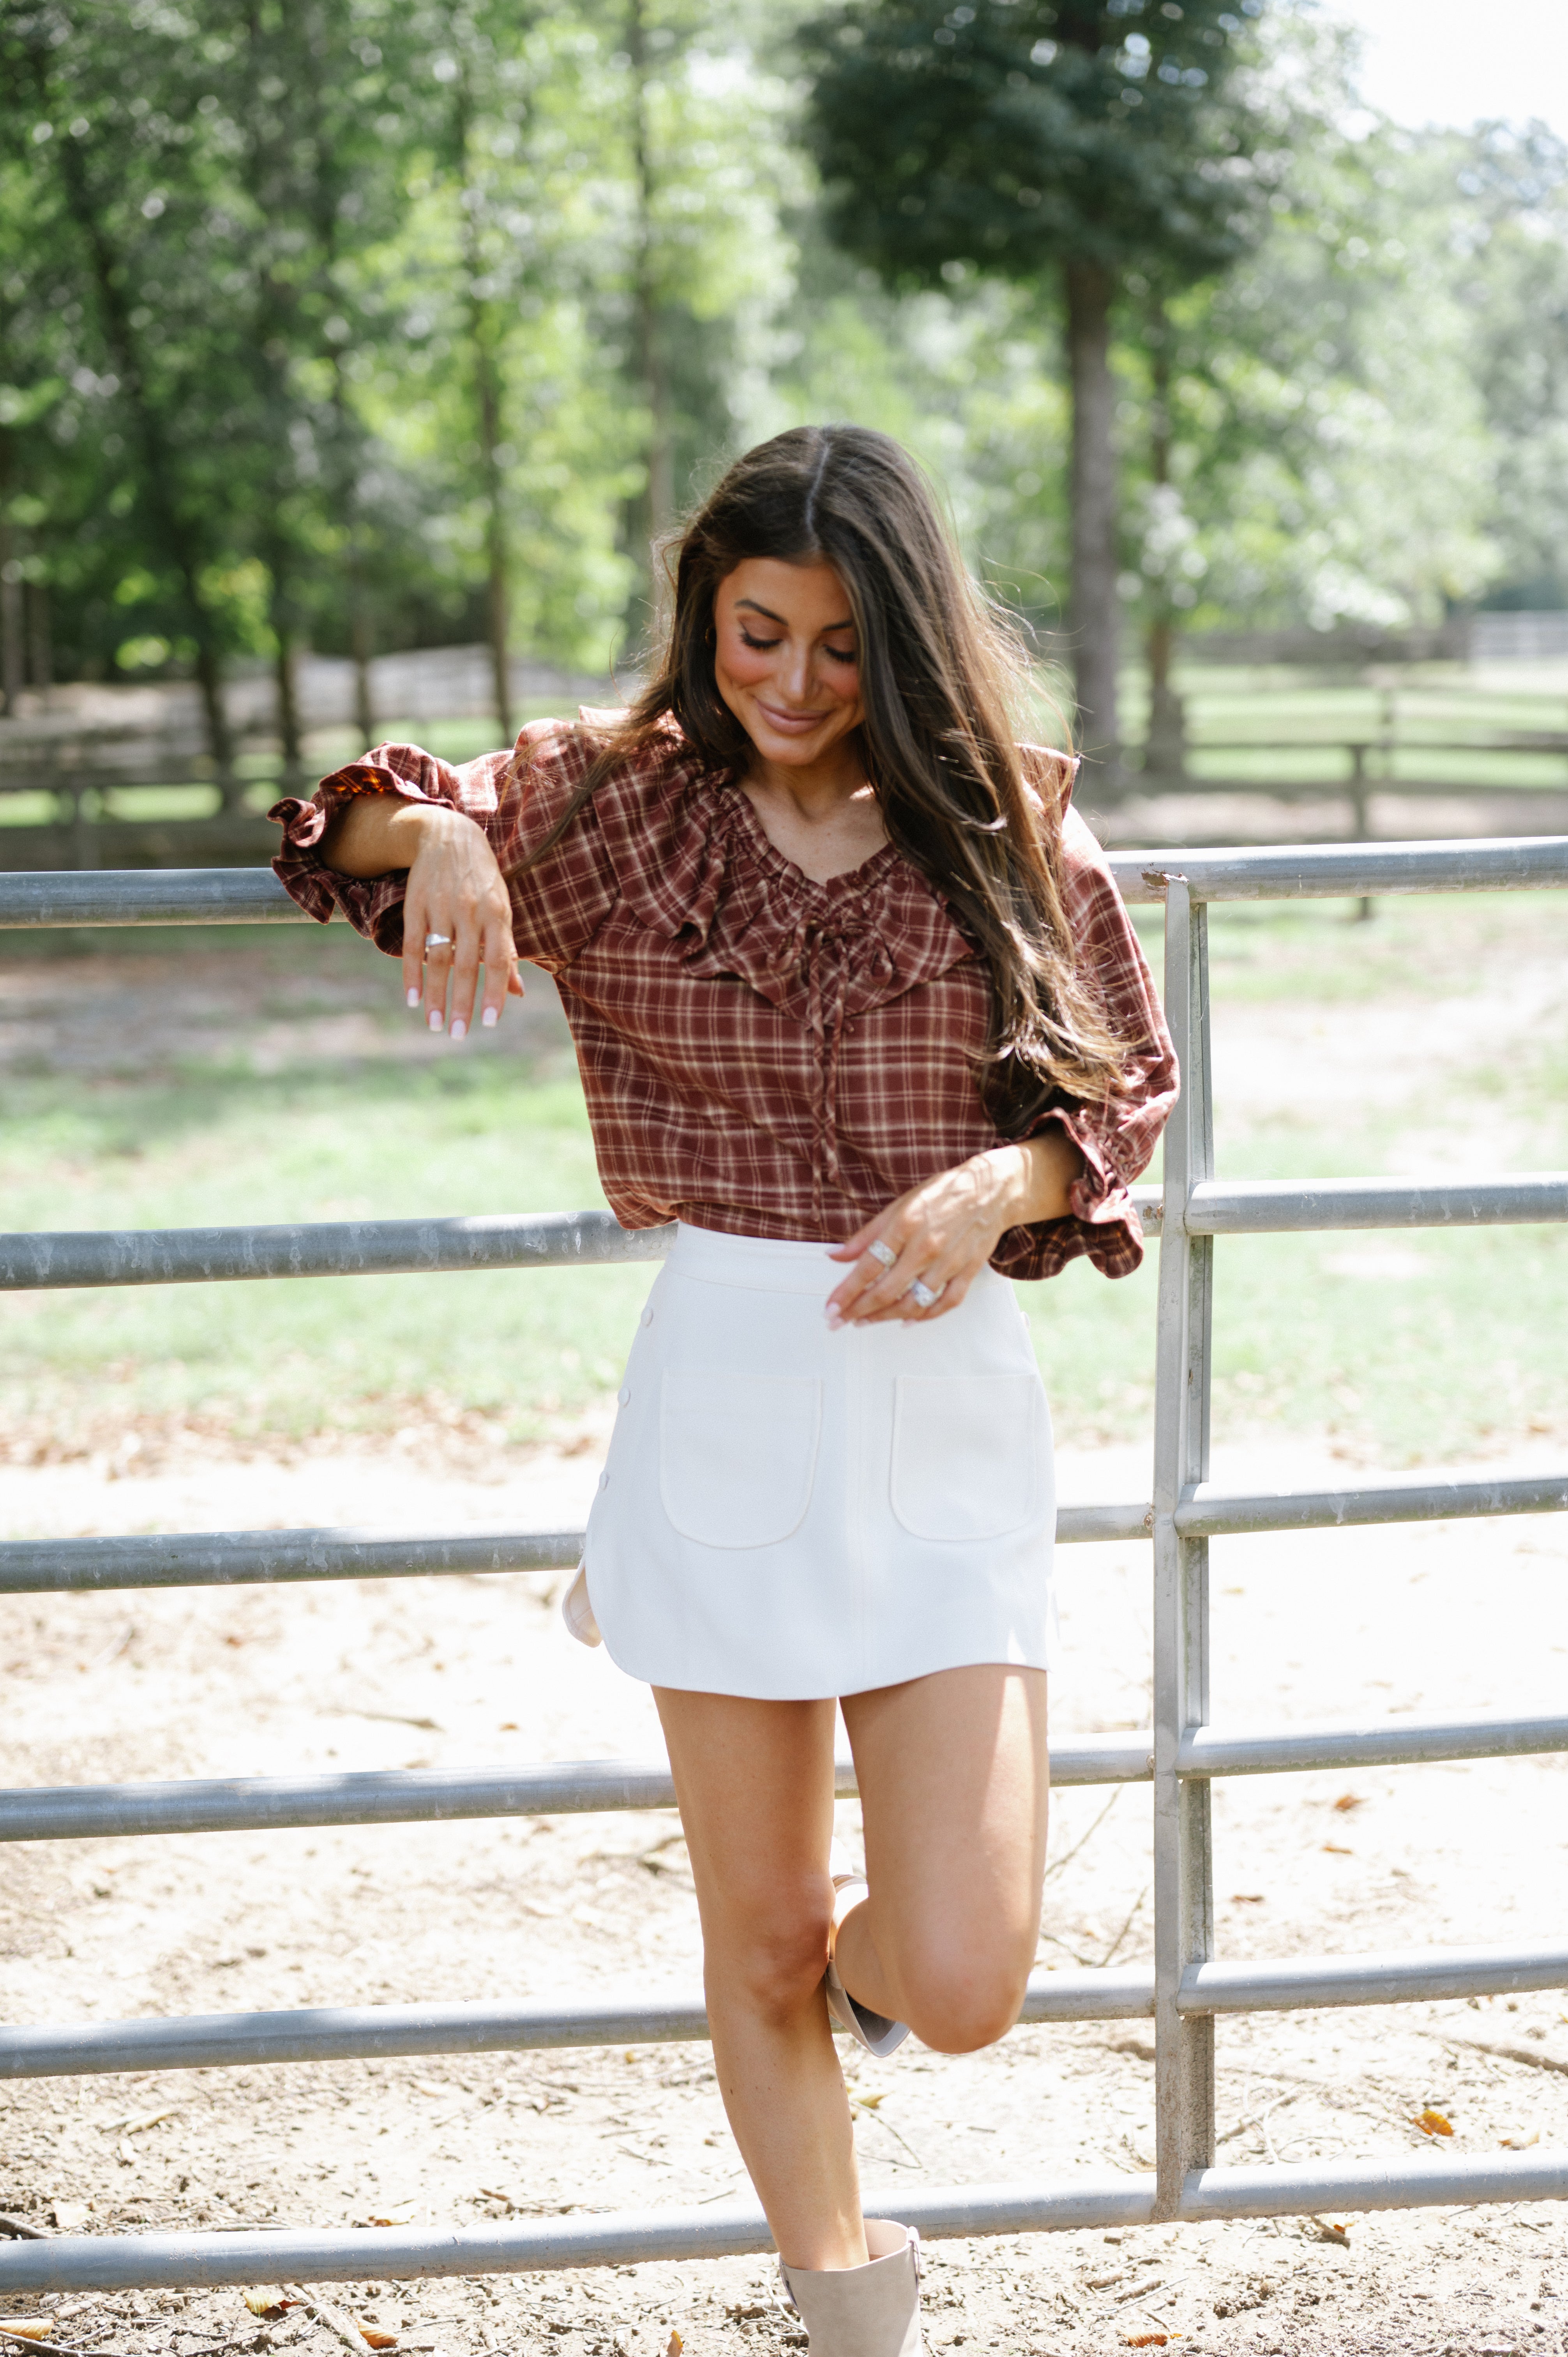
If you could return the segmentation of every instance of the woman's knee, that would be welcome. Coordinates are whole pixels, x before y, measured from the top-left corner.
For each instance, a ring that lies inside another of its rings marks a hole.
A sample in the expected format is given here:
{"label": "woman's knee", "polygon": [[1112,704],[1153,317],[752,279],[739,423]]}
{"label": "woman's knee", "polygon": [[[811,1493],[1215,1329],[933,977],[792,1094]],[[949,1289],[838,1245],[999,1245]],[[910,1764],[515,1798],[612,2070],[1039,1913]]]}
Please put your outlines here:
{"label": "woman's knee", "polygon": [[771,1895],[766,1903],[725,1910],[722,1922],[705,1927],[704,1943],[710,2002],[738,2003],[752,2016],[781,2024],[791,2019],[815,1996],[827,1967],[831,1899],[824,1881],[822,1891]]}
{"label": "woman's knee", "polygon": [[1021,2010],[1027,1984],[1029,1960],[986,1953],[973,1946],[943,1943],[926,1947],[907,1961],[898,1977],[905,1995],[908,2025],[927,2046],[948,2054],[968,2053],[994,2044],[1014,2026]]}

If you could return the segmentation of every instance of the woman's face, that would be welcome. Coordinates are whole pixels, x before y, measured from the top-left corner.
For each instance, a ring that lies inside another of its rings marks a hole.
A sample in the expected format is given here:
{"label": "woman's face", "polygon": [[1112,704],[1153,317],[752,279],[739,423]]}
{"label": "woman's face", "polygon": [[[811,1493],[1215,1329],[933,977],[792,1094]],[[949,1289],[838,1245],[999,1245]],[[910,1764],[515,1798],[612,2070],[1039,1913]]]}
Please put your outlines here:
{"label": "woman's face", "polygon": [[847,597],[835,569],[826,563],[796,565],[768,558],[751,558],[739,565],[719,586],[714,605],[714,673],[719,694],[766,761],[802,770],[816,763],[863,721],[857,644]]}

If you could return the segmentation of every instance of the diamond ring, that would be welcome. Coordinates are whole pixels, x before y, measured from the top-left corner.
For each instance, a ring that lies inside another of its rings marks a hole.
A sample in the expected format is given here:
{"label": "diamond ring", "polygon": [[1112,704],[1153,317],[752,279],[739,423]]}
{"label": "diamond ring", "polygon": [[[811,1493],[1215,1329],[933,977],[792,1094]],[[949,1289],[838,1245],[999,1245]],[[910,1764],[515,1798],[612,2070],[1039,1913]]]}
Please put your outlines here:
{"label": "diamond ring", "polygon": [[435,932],[425,934],[424,946],[426,951],[435,948],[453,946],[453,937]]}
{"label": "diamond ring", "polygon": [[933,1289],[917,1277],[907,1289],[908,1297],[913,1299],[920,1309],[928,1310],[937,1304],[945,1286]]}
{"label": "diamond ring", "polygon": [[868,1256],[874,1258],[885,1269],[891,1269],[896,1264],[898,1254],[884,1241],[879,1239],[873,1242],[867,1248]]}

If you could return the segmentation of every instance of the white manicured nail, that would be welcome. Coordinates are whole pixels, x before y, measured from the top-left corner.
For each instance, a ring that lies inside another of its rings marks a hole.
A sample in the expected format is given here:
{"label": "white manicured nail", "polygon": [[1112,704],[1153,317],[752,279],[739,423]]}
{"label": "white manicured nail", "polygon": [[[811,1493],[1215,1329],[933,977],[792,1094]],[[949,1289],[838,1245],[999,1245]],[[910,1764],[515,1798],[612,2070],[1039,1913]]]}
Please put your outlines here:
{"label": "white manicured nail", "polygon": [[416,1008],[421,1003],[422,993],[418,986],[410,986],[406,993],[406,1005],[411,1008]]}
{"label": "white manicured nail", "polygon": [[429,1027],[432,1032],[440,1032],[443,1028],[443,1015],[440,1007],[431,1007],[428,1019]]}
{"label": "white manicured nail", "polygon": [[496,1007],[488,1006],[482,1010],[481,1020],[483,1028],[495,1028],[499,1016],[499,1011]]}
{"label": "white manicured nail", "polygon": [[465,1019],[460,1017],[455,1017],[450,1026],[449,1036],[454,1042],[466,1037],[467,1026]]}

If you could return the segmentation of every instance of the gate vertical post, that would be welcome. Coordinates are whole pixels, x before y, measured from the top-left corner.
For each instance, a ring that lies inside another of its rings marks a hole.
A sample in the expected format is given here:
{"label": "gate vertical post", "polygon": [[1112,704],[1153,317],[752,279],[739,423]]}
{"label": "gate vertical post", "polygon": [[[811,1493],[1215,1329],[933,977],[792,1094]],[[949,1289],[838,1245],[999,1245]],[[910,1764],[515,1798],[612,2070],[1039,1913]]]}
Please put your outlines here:
{"label": "gate vertical post", "polygon": [[1212,1238],[1189,1235],[1186,1219],[1190,1189],[1213,1174],[1206,907],[1193,901],[1186,880],[1171,877],[1165,899],[1165,1004],[1181,1069],[1181,1096],[1165,1134],[1164,1216],[1160,1246],[1154,1483],[1154,1835],[1156,2064],[1155,2070],[1156,2216],[1175,2216],[1187,2173],[1214,2160],[1214,2027],[1212,2016],[1181,2016],[1176,1996],[1185,1968],[1212,1953],[1210,1784],[1177,1778],[1176,1755],[1183,1733],[1208,1717],[1208,1542],[1180,1537],[1174,1516],[1183,1488],[1208,1477],[1210,1383]]}

